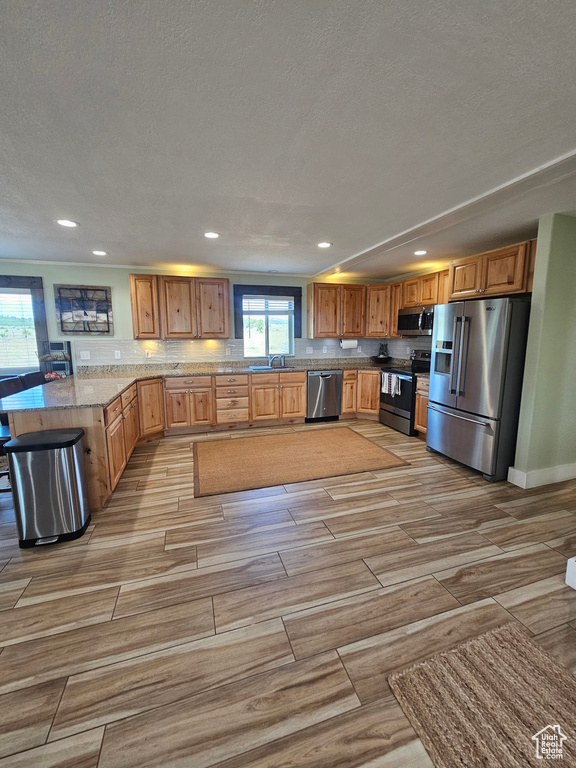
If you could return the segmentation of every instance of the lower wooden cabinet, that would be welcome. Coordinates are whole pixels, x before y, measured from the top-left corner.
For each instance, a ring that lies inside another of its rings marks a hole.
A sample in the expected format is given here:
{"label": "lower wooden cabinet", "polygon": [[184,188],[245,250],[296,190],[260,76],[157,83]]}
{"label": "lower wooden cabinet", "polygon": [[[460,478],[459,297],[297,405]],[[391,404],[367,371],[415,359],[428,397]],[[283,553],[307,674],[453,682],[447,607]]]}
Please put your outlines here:
{"label": "lower wooden cabinet", "polygon": [[119,397],[105,409],[106,433],[106,438],[108,453],[108,463],[111,491],[115,488],[122,474],[140,436],[138,401],[136,394],[136,387],[132,390],[128,390]]}
{"label": "lower wooden cabinet", "polygon": [[354,416],[356,412],[357,394],[357,382],[358,372],[354,370],[355,371],[343,371],[343,378],[342,403],[341,416]]}
{"label": "lower wooden cabinet", "polygon": [[213,412],[213,392],[212,387],[203,387],[195,389],[166,389],[165,394],[165,425],[167,429],[180,428],[192,426],[209,426],[214,423]]}
{"label": "lower wooden cabinet", "polygon": [[143,437],[156,433],[163,430],[165,425],[164,412],[163,379],[157,379],[146,380],[137,382],[138,393],[140,432],[140,436]]}
{"label": "lower wooden cabinet", "polygon": [[357,379],[357,399],[356,412],[361,413],[373,414],[377,415],[379,412],[381,384],[381,373],[379,369],[370,369],[366,370],[358,370]]}
{"label": "lower wooden cabinet", "polygon": [[283,372],[271,374],[258,374],[252,376],[251,393],[251,421],[261,421],[294,418],[304,418],[306,414],[306,372]]}
{"label": "lower wooden cabinet", "polygon": [[417,383],[415,403],[415,419],[414,428],[419,432],[423,434],[427,433],[427,410],[429,395],[429,377],[425,376],[417,376]]}

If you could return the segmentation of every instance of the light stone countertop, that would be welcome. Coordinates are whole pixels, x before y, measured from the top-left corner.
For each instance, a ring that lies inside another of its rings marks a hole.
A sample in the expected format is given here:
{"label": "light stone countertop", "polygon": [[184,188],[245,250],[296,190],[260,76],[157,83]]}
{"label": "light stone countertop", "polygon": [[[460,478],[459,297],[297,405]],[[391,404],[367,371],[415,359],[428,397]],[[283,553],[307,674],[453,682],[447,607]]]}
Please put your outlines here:
{"label": "light stone countertop", "polygon": [[[250,373],[254,375],[273,372],[272,370],[255,371],[245,367],[208,364],[198,364],[179,367],[133,367],[129,368],[122,366],[122,370],[114,370],[112,366],[106,371],[99,370],[94,373],[81,372],[66,378],[52,381],[10,396],[0,400],[0,412],[31,411],[106,407],[124,390],[139,380],[168,377]],[[345,369],[363,369],[376,367],[369,358],[341,359],[333,359],[306,361],[306,365],[300,364],[284,368],[273,369],[279,371],[295,371]],[[325,363],[320,367],[319,362]]]}

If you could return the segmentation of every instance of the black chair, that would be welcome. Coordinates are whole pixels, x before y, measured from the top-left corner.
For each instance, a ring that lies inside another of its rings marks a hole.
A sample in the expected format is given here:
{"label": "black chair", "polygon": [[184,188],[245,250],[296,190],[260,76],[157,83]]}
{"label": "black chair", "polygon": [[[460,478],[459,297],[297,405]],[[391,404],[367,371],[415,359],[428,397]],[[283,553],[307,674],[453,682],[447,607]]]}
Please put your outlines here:
{"label": "black chair", "polygon": [[[19,376],[10,377],[0,380],[0,399],[7,397],[23,390],[24,386]],[[3,412],[0,416],[0,455],[5,455],[4,448],[5,443],[11,439],[8,422],[8,415]],[[9,479],[8,485],[0,487],[0,493],[12,491]],[[8,470],[0,470],[0,478],[9,477]]]}
{"label": "black chair", "polygon": [[46,383],[45,375],[40,371],[35,371],[24,374],[20,374],[18,378],[22,381],[23,389],[26,389],[41,385]]}

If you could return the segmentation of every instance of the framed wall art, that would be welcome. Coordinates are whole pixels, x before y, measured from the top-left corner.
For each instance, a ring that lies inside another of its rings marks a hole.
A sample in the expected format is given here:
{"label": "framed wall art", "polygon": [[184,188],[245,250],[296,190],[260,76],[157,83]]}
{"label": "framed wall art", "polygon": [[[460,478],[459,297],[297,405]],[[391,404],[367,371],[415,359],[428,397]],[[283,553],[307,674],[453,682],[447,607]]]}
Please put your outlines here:
{"label": "framed wall art", "polygon": [[56,320],[60,333],[74,335],[113,335],[113,321],[111,295],[111,287],[92,286],[54,285],[56,310]]}

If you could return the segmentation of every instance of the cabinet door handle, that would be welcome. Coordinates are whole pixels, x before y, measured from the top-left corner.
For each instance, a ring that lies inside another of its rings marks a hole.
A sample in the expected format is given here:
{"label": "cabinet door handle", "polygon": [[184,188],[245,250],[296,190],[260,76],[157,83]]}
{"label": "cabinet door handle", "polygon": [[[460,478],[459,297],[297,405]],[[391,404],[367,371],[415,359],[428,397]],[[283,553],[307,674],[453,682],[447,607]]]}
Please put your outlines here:
{"label": "cabinet door handle", "polygon": [[228,378],[228,381],[231,382],[235,382],[236,380],[236,378]]}
{"label": "cabinet door handle", "polygon": [[231,405],[236,405],[238,404],[238,400],[230,400],[228,404],[228,405],[233,406]]}
{"label": "cabinet door handle", "polygon": [[117,406],[114,410],[114,412],[118,411],[120,407],[121,406]]}
{"label": "cabinet door handle", "polygon": [[237,392],[237,390],[234,390],[230,389],[226,392],[229,394],[236,394]]}
{"label": "cabinet door handle", "polygon": [[230,414],[229,413],[228,418],[235,418],[237,417],[236,414]]}

